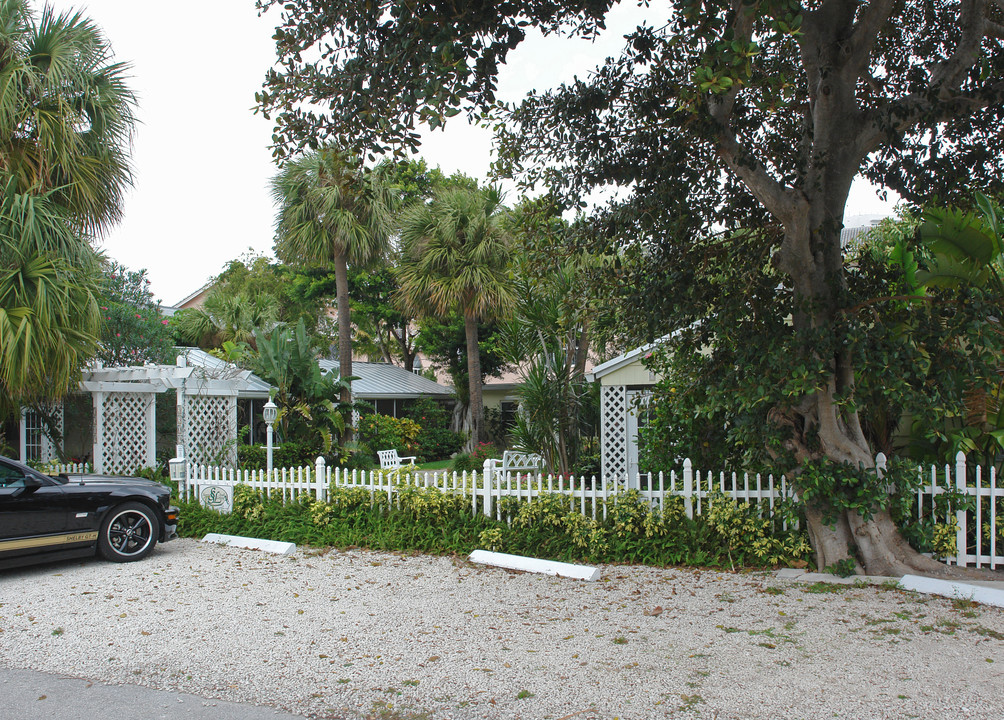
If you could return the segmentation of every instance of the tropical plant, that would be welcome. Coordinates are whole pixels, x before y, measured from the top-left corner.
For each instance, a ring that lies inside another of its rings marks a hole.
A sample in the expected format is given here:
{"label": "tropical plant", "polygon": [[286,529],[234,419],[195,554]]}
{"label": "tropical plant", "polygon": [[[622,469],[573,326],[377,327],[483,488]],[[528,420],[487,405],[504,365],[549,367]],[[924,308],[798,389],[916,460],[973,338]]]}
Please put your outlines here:
{"label": "tropical plant", "polygon": [[351,378],[344,378],[322,373],[317,360],[317,350],[307,332],[302,318],[294,328],[280,326],[267,333],[261,330],[255,330],[257,351],[248,355],[246,360],[255,372],[276,388],[274,401],[279,408],[277,421],[280,438],[308,444],[313,443],[325,453],[330,452],[334,441],[344,436],[349,425],[345,416],[353,410],[350,406],[336,401]]}
{"label": "tropical plant", "polygon": [[[388,245],[390,226],[389,214],[394,202],[392,187],[385,181],[386,168],[366,169],[359,158],[329,146],[309,153],[283,167],[271,183],[273,197],[279,208],[276,224],[276,252],[282,261],[306,265],[335,266],[338,325],[339,371],[342,378],[349,378],[352,374],[351,316],[349,298],[348,265],[364,266],[384,252]],[[341,402],[350,402],[350,384],[344,384]]]}
{"label": "tropical plant", "polygon": [[521,245],[515,274],[516,304],[513,314],[501,325],[507,359],[520,369],[521,384],[516,393],[519,399],[519,410],[511,436],[515,445],[528,452],[541,454],[550,470],[566,474],[577,464],[585,422],[594,415],[587,406],[592,398],[584,375],[592,324],[601,311],[588,289],[587,272],[594,259],[585,254],[556,253],[569,229],[559,218],[528,203],[518,211]]}
{"label": "tropical plant", "polygon": [[416,440],[416,451],[420,461],[436,461],[448,458],[464,445],[464,436],[450,429],[450,413],[442,405],[428,398],[419,398],[406,409],[406,415],[421,427]]}
{"label": "tropical plant", "polygon": [[18,194],[13,180],[9,178],[0,211],[0,418],[17,415],[20,406],[58,399],[68,391],[84,363],[97,350],[100,324],[98,296],[100,271],[99,259],[88,243],[75,233],[64,210],[50,195]]}
{"label": "tropical plant", "polygon": [[112,51],[96,25],[78,13],[57,13],[47,5],[36,19],[27,0],[0,1],[0,253],[0,416],[17,411],[17,405],[60,398],[72,385],[82,365],[97,349],[99,326],[98,281],[101,265],[88,237],[119,218],[123,193],[131,178],[127,154],[132,129],[134,98],[123,81],[127,66],[111,62]]}
{"label": "tropical plant", "polygon": [[406,418],[398,418],[377,413],[367,413],[360,417],[358,430],[359,442],[367,447],[374,458],[379,450],[395,449],[401,456],[416,456],[418,445],[417,439],[421,431],[421,426],[413,420]]}
{"label": "tropical plant", "polygon": [[267,295],[249,293],[245,291],[231,292],[224,288],[214,288],[208,295],[203,305],[197,308],[185,308],[176,313],[171,323],[172,330],[181,343],[199,346],[205,349],[221,348],[228,342],[255,345],[255,329],[268,331],[278,323],[277,306]]}
{"label": "tropical plant", "polygon": [[465,329],[471,430],[469,446],[474,447],[479,442],[483,421],[482,376],[478,338],[478,322],[505,314],[513,304],[514,299],[508,276],[510,255],[509,237],[502,222],[503,210],[501,194],[496,188],[475,190],[459,187],[448,187],[438,191],[429,203],[415,204],[405,209],[400,220],[401,234],[404,250],[399,272],[402,301],[418,316],[456,312],[463,316]]}
{"label": "tropical plant", "polygon": [[[925,287],[983,291],[989,294],[990,302],[987,309],[997,321],[991,325],[998,335],[1004,334],[999,322],[1000,312],[1004,307],[1004,224],[999,206],[984,194],[976,192],[975,203],[979,212],[937,207],[926,209],[917,233],[925,248],[933,254],[933,259],[916,273],[916,282]],[[997,362],[997,382],[989,387],[970,381],[967,388],[966,411],[961,428],[952,434],[952,450],[981,453],[987,462],[1000,464],[1004,449],[1004,363]],[[967,342],[964,348],[976,350],[977,343]]]}
{"label": "tropical plant", "polygon": [[0,5],[0,75],[3,91],[0,95],[0,171],[12,179],[18,193],[51,193],[49,201],[64,208],[70,221],[78,229],[89,234],[105,228],[119,219],[124,191],[131,181],[128,153],[133,125],[134,96],[125,83],[128,65],[112,62],[113,52],[97,25],[76,11],[58,13],[47,4],[36,19],[27,0],[4,0]]}
{"label": "tropical plant", "polygon": [[929,208],[923,212],[923,221],[918,230],[920,239],[935,257],[926,269],[917,274],[917,280],[920,284],[933,287],[951,287],[970,286],[988,289],[1004,302],[1004,221],[999,207],[986,195],[976,192],[975,201],[979,212],[940,207]]}

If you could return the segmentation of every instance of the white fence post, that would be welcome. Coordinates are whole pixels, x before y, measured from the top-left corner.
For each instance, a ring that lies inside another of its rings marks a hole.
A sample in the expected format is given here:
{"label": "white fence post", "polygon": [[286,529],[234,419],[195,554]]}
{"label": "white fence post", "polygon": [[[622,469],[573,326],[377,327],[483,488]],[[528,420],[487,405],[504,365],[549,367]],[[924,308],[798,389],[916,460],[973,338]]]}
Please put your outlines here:
{"label": "white fence post", "polygon": [[[885,454],[880,451],[875,457],[875,461],[874,465],[877,477],[880,481],[885,477],[888,466],[887,462],[887,458]],[[893,483],[888,482],[884,484],[885,495],[892,495],[895,490]]]}
{"label": "white fence post", "polygon": [[[485,516],[491,517],[491,490],[493,485],[495,473],[495,459],[488,458],[484,461],[483,468],[483,511]],[[475,484],[476,482],[476,472],[475,475]]]}
{"label": "white fence post", "polygon": [[[957,526],[956,551],[956,565],[968,566],[966,539],[967,535],[966,512],[961,509],[956,511]],[[964,452],[960,451],[956,454],[955,485],[958,492],[965,493],[967,488],[966,473],[966,458]],[[979,558],[976,558],[976,565],[979,566]],[[977,528],[978,533],[981,528]]]}
{"label": "white fence post", "polygon": [[326,500],[326,486],[325,461],[323,456],[317,456],[315,463],[315,498],[319,501]]}
{"label": "white fence post", "polygon": [[692,462],[689,458],[685,458],[683,466],[683,487],[685,510],[688,518],[693,519],[694,515],[693,510],[693,467]]}

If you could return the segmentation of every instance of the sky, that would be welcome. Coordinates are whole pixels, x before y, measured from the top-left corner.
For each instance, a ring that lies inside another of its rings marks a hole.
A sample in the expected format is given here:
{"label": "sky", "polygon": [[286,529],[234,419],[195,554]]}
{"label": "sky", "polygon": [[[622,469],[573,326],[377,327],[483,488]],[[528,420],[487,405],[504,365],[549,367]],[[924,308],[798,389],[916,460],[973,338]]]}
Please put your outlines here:
{"label": "sky", "polygon": [[[58,10],[79,9],[102,29],[118,60],[130,64],[131,86],[138,98],[137,125],[133,142],[134,185],[125,200],[123,221],[100,239],[99,246],[109,256],[133,270],[147,269],[155,299],[171,306],[200,289],[230,261],[249,253],[272,255],[274,210],[267,184],[276,171],[269,148],[272,122],[252,113],[254,95],[275,58],[272,34],[280,14],[273,10],[258,18],[253,0],[210,0],[198,4],[197,13],[136,0],[49,0]],[[595,44],[584,40],[530,38],[513,53],[499,80],[498,97],[516,101],[531,89],[546,89],[587,73],[606,57],[618,53],[625,33],[633,29],[642,17],[633,2],[616,7],[608,18],[608,30]],[[448,123],[446,130],[427,134],[420,153],[432,167],[438,165],[448,174],[459,171],[477,178],[486,178],[491,160],[491,133],[465,124],[462,114]],[[853,189],[847,215],[884,215],[892,209],[861,183]]]}

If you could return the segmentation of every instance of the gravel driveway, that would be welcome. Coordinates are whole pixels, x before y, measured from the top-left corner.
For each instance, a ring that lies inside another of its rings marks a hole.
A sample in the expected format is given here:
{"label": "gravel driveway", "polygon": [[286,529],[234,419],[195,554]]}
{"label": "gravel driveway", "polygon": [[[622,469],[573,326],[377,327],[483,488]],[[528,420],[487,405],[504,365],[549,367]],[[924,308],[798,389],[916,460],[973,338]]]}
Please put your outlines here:
{"label": "gravel driveway", "polygon": [[779,580],[770,573],[729,574],[705,570],[604,566],[602,582],[590,583],[473,566],[459,559],[362,551],[301,552],[293,559],[181,540],[162,545],[144,562],[122,565],[93,561],[0,571],[0,666],[28,668],[111,682],[179,690],[213,698],[272,706],[296,713],[327,718],[441,719],[494,718],[554,719],[731,718],[1004,718],[1004,610],[880,587],[808,586]]}

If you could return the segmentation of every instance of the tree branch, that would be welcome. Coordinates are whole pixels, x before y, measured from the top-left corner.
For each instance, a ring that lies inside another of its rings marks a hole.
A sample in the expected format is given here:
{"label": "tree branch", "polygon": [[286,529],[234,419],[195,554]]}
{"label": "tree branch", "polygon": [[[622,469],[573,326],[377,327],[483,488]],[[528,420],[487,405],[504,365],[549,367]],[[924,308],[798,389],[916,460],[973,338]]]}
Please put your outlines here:
{"label": "tree branch", "polygon": [[886,139],[898,137],[923,119],[933,123],[944,122],[958,116],[961,110],[975,111],[984,109],[1004,102],[1004,81],[969,93],[957,93],[946,101],[937,101],[931,99],[923,93],[913,93],[896,102],[887,104],[884,108],[868,114],[866,125],[871,125],[859,136],[859,147],[862,155],[866,155],[879,147]]}
{"label": "tree branch", "polygon": [[961,38],[951,58],[944,62],[935,66],[931,73],[930,87],[940,94],[958,88],[961,84],[965,71],[972,67],[977,58],[984,35],[986,0],[961,0],[962,11],[959,25],[961,29]]}
{"label": "tree branch", "polygon": [[[866,114],[868,128],[859,137],[859,149],[863,155],[873,151],[886,139],[898,137],[923,119],[934,123],[948,120],[957,115],[961,109],[979,110],[1004,101],[1004,83],[989,85],[974,91],[964,93],[959,90],[968,72],[977,61],[983,38],[1004,29],[986,19],[987,0],[963,0],[960,22],[961,37],[949,60],[934,65],[930,72],[930,81],[927,87]],[[1004,6],[1004,0],[993,0],[998,6]]]}
{"label": "tree branch", "polygon": [[895,0],[872,0],[861,12],[847,47],[846,53],[850,61],[848,66],[854,73],[854,77],[872,77],[868,71],[869,62],[875,42],[881,29],[889,19]]}
{"label": "tree branch", "polygon": [[[747,186],[756,198],[773,214],[786,225],[792,217],[797,205],[789,192],[767,172],[766,167],[756,159],[752,151],[741,144],[731,126],[735,103],[741,84],[736,82],[731,89],[720,95],[709,95],[707,100],[708,112],[716,126],[717,152],[725,163]],[[753,28],[757,7],[747,7],[742,0],[733,0],[731,27],[735,40],[748,43],[752,38]]]}

